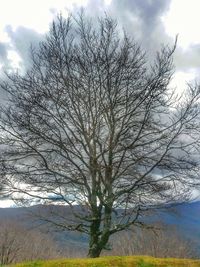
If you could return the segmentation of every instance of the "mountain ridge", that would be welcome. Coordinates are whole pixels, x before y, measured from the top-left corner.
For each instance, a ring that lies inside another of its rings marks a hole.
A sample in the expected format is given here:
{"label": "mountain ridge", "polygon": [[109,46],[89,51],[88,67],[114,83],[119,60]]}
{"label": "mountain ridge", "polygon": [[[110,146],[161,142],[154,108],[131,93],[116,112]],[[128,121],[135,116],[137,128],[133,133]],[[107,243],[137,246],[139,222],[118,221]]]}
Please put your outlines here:
{"label": "mountain ridge", "polygon": [[[183,238],[195,241],[196,244],[200,252],[200,201],[195,202],[185,203],[179,204],[170,208],[163,210],[158,210],[152,214],[147,217],[147,221],[151,223],[155,223],[160,222],[170,227],[175,226],[178,230]],[[45,210],[45,206],[37,205],[26,208],[27,207],[20,207],[0,208],[0,220],[15,220],[19,223],[30,226],[34,226],[34,217],[29,218],[30,212],[36,211],[41,208],[43,212]],[[54,239],[60,243],[60,244],[69,243],[74,246],[79,247],[87,247],[88,240],[86,236],[82,234],[71,232],[53,231]],[[65,215],[71,216],[70,211],[70,207],[56,205],[52,208],[63,211],[66,213]]]}

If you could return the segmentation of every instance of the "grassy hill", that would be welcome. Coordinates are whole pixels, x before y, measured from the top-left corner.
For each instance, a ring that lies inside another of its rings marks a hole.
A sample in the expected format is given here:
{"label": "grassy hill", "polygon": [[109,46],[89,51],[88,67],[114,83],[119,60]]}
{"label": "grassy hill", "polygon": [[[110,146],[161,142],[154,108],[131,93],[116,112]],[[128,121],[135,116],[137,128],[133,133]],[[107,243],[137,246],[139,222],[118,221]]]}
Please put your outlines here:
{"label": "grassy hill", "polygon": [[12,267],[200,267],[200,260],[181,259],[167,258],[156,258],[145,256],[129,256],[125,257],[104,257],[93,259],[65,259],[46,261],[37,261],[12,265]]}

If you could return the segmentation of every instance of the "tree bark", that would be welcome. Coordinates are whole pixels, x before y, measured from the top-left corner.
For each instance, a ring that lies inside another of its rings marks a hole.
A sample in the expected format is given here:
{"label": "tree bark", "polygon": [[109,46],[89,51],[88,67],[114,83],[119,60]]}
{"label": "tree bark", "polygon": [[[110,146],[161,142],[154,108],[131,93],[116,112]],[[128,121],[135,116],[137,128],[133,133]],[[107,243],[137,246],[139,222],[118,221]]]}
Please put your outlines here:
{"label": "tree bark", "polygon": [[99,257],[102,250],[103,249],[98,246],[98,245],[94,245],[94,246],[89,248],[88,257],[91,258],[95,258]]}
{"label": "tree bark", "polygon": [[112,209],[110,206],[106,206],[104,212],[105,216],[103,220],[103,225],[101,230],[101,214],[98,219],[95,219],[91,225],[90,230],[90,237],[89,248],[88,257],[94,258],[100,256],[102,250],[106,248],[105,247],[107,244],[109,240],[110,234],[111,221],[112,213]]}
{"label": "tree bark", "polygon": [[99,238],[100,224],[101,220],[100,219],[96,219],[91,223],[90,230],[90,235],[89,248],[88,257],[95,258],[95,257],[99,257],[100,254],[102,249],[100,248],[99,243]]}

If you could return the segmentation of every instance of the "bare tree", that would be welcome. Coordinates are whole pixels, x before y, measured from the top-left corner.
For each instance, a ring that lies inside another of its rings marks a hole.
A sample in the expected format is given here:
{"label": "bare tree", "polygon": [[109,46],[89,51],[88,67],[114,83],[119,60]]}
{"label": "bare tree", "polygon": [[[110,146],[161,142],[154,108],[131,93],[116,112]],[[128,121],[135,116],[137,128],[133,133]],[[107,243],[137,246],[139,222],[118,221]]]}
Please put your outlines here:
{"label": "bare tree", "polygon": [[100,19],[95,24],[81,15],[77,19],[70,18],[66,20],[61,16],[53,23],[49,33],[37,51],[32,48],[32,67],[24,74],[16,73],[7,75],[8,81],[1,82],[1,88],[8,92],[9,99],[1,109],[0,121],[1,139],[1,176],[5,178],[10,194],[15,198],[24,199],[24,203],[38,199],[46,203],[58,201],[70,206],[74,217],[61,221],[52,219],[51,222],[63,229],[82,232],[89,235],[89,257],[98,257],[107,244],[110,236],[135,224],[142,224],[141,216],[148,210],[154,207],[182,200],[188,193],[187,184],[192,181],[199,169],[198,162],[195,158],[199,145],[198,103],[199,97],[199,86],[190,86],[181,99],[177,100],[174,92],[169,85],[174,72],[172,56],[176,47],[163,46],[152,64],[147,64],[145,53],[126,33],[119,33],[116,22],[108,17]]}
{"label": "bare tree", "polygon": [[37,259],[45,259],[56,258],[61,256],[61,251],[52,239],[47,235],[36,230],[27,230],[24,226],[20,225],[15,221],[11,221],[3,220],[0,224],[0,264],[4,265],[18,262],[23,261]]}
{"label": "bare tree", "polygon": [[110,241],[112,249],[108,252],[104,252],[104,254],[109,255],[147,255],[155,257],[159,257],[188,258],[196,258],[199,256],[195,242],[184,237],[183,237],[175,226],[170,227],[162,224],[156,224],[151,227],[147,228],[133,228],[123,232],[124,233],[119,233],[113,236]]}

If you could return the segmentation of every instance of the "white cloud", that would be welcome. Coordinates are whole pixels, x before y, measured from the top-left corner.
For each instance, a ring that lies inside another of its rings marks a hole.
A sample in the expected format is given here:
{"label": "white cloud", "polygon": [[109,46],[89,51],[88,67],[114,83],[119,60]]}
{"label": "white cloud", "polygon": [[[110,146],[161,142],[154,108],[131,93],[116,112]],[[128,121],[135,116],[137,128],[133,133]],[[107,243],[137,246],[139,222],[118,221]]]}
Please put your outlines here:
{"label": "white cloud", "polygon": [[3,200],[1,201],[0,202],[0,208],[3,208],[12,207],[16,206],[14,202],[15,201],[9,200]]}
{"label": "white cloud", "polygon": [[[20,64],[22,60],[19,53],[19,49],[13,46],[13,41],[11,36],[8,32],[12,32],[12,37],[19,32],[19,30],[22,26],[30,31],[40,34],[46,33],[49,29],[49,25],[57,13],[62,12],[65,17],[73,8],[77,6],[79,7],[88,5],[88,0],[50,0],[46,1],[34,0],[20,0],[14,1],[12,0],[0,1],[0,16],[1,20],[0,27],[0,43],[3,43],[13,48],[8,50],[7,57],[10,63],[10,66],[15,69],[20,68]],[[27,39],[23,41],[26,43]]]}
{"label": "white cloud", "polygon": [[16,70],[14,69],[18,69],[20,68],[20,64],[22,60],[21,59],[19,55],[16,51],[12,50],[9,50],[8,53],[7,57],[9,61],[10,59],[11,63],[12,64],[10,64],[13,69]]}
{"label": "white cloud", "polygon": [[200,18],[199,14],[200,6],[200,1],[198,0],[183,0],[185,1],[177,0],[172,0],[171,3],[170,8],[166,15],[163,18],[163,20],[167,34],[173,37],[177,34],[179,34],[179,45],[184,48],[186,48],[192,44],[195,44],[200,43],[199,27],[200,23]]}
{"label": "white cloud", "polygon": [[[44,1],[36,0],[32,1],[22,0],[15,1],[11,0],[7,0],[2,4],[1,0],[0,13],[1,22],[0,29],[0,35],[1,41],[9,40],[4,31],[5,25],[11,25],[14,30],[19,26],[23,25],[40,33],[44,33],[44,32],[48,31],[49,25],[55,13],[62,11],[66,14],[68,13],[68,10],[72,10],[75,5],[81,6],[85,6],[89,0],[52,0]],[[53,9],[56,12],[52,12]]]}
{"label": "white cloud", "polygon": [[176,88],[176,93],[179,94],[183,93],[186,89],[187,87],[187,83],[195,79],[196,71],[192,69],[191,69],[187,71],[180,71],[176,72],[172,81],[171,84],[172,87]]}

